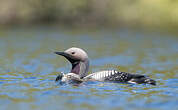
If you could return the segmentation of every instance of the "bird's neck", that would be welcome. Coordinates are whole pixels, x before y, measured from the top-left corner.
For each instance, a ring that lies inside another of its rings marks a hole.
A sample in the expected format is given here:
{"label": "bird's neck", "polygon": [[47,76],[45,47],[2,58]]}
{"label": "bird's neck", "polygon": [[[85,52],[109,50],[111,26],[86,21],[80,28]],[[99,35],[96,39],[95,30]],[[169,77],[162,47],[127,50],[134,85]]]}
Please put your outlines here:
{"label": "bird's neck", "polygon": [[80,62],[74,62],[73,64],[72,62],[72,66],[71,73],[79,74],[80,70]]}
{"label": "bird's neck", "polygon": [[72,73],[74,73],[80,75],[81,79],[82,78],[88,75],[89,63],[89,61],[87,60],[83,62],[81,61],[76,62],[72,64],[71,74]]}

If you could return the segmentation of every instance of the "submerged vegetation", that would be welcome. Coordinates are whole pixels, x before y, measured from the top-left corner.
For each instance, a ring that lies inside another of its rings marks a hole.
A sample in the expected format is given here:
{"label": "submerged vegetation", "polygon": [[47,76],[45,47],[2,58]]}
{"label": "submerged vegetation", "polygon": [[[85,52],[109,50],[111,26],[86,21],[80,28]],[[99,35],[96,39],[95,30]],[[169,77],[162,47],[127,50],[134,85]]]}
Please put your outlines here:
{"label": "submerged vegetation", "polygon": [[62,24],[72,26],[112,26],[122,26],[137,27],[141,27],[151,29],[174,29],[178,27],[178,1],[174,0],[44,0],[4,0],[0,0],[0,24],[3,25],[26,24],[32,24],[32,25],[37,23],[42,24]]}

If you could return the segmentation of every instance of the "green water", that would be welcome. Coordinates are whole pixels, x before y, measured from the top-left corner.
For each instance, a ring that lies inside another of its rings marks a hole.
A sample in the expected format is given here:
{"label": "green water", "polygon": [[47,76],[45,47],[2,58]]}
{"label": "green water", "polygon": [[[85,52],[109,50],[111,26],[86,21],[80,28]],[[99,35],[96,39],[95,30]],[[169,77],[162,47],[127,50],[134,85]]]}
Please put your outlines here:
{"label": "green water", "polygon": [[[0,30],[0,106],[0,110],[59,110],[66,110],[70,109],[75,110],[109,110],[127,109],[134,110],[165,110],[169,109],[178,110],[178,37],[176,36],[157,33],[149,33],[138,30],[139,31],[133,31],[125,29],[111,30],[79,30],[63,29],[51,27],[45,28],[39,27],[41,28],[21,28],[4,30]],[[102,70],[113,69],[127,72],[143,74],[149,76],[157,81],[157,86],[143,85],[133,85],[97,82],[77,87],[69,85],[62,86],[55,83],[55,77],[61,72],[68,73],[71,67],[70,63],[63,58],[54,54],[53,51],[62,51],[73,46],[82,48],[87,51],[90,58],[90,72],[94,72]]]}

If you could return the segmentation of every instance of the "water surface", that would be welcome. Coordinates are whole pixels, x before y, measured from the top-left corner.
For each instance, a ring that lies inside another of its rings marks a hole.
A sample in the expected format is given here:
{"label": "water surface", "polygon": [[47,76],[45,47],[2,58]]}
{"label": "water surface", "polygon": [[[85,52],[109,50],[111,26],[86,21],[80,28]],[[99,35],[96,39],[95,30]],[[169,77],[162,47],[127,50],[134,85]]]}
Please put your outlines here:
{"label": "water surface", "polygon": [[[92,30],[77,30],[54,28],[55,27],[43,28],[21,28],[4,30],[0,30],[0,88],[0,109],[3,110],[50,110],[69,110],[67,109],[78,110],[80,109],[85,110],[116,110],[120,109],[144,110],[142,109],[151,110],[165,110],[169,109],[178,110],[178,37],[171,35],[166,35],[158,33],[148,33],[140,31],[133,31],[125,29],[111,30],[100,30],[96,31]],[[104,83],[100,82],[92,83],[78,87],[69,85],[61,86],[55,83],[54,81],[57,75],[61,72],[69,72],[71,66],[68,61],[62,57],[58,56],[53,53],[55,51],[62,51],[73,46],[82,48],[87,51],[90,58],[90,72],[94,72],[102,70],[113,69],[134,73],[144,74],[149,76],[157,81],[157,86],[143,85],[133,85],[110,83]]]}

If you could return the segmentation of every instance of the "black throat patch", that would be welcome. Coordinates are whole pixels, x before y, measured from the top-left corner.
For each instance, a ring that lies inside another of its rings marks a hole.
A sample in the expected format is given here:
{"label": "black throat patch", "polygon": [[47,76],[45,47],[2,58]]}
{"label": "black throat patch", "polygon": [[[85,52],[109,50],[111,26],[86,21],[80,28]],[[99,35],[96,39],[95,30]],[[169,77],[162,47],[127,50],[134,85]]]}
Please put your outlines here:
{"label": "black throat patch", "polygon": [[80,72],[80,62],[76,62],[72,63],[72,68],[71,73],[74,73],[79,74]]}

